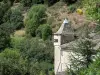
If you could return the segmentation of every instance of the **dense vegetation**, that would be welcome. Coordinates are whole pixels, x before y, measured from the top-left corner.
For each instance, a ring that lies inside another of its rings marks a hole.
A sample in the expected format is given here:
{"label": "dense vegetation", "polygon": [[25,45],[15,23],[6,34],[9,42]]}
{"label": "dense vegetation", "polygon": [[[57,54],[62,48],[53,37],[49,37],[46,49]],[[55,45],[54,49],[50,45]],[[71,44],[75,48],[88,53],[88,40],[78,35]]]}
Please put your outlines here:
{"label": "dense vegetation", "polygon": [[[46,15],[45,13],[46,9],[44,5],[37,5],[31,6],[34,4],[30,4],[29,0],[22,0],[21,2],[23,6],[23,1],[24,2],[27,2],[27,3],[25,3],[23,7],[19,8],[21,7],[12,8],[13,4],[14,4],[15,0],[2,0],[0,3],[0,10],[1,8],[0,15],[0,75],[44,75],[49,74],[47,75],[52,75],[54,74],[53,69],[53,46],[52,42],[50,42],[52,35],[52,30],[49,24],[47,24],[46,19]],[[24,28],[25,26],[26,32],[26,36],[22,37],[18,37],[14,36],[14,32],[17,30]],[[26,7],[29,5],[30,5],[30,9],[27,15],[27,17],[24,24],[23,20],[24,18],[22,11],[23,9],[20,8]],[[38,4],[38,3],[41,4],[41,2],[33,0],[35,1],[31,2],[31,3]],[[19,2],[21,1],[16,1]]]}
{"label": "dense vegetation", "polygon": [[[76,5],[80,3],[83,4],[79,7],[82,7],[86,9],[86,17],[87,15],[90,20],[95,20],[98,24],[96,28],[96,31],[100,31],[100,24],[99,26],[100,20],[100,7],[99,0],[75,0],[0,0],[0,75],[54,75],[54,64],[53,66],[54,59],[53,52],[54,52],[52,40],[52,29],[50,25],[48,24],[47,19],[46,9],[54,4],[59,1],[62,1],[68,4],[69,4],[69,10],[73,12],[70,13],[73,13],[79,5]],[[72,66],[77,70],[70,69],[69,74],[70,75],[99,75],[100,71],[99,72],[100,68],[100,59],[99,57],[95,58],[95,62],[91,60],[92,56],[97,54],[98,53],[94,51],[92,47],[93,47],[92,43],[90,41],[86,40],[87,41],[81,42],[79,43],[77,48],[73,49],[76,50],[73,52],[77,54],[78,53],[83,55],[81,55],[85,61],[83,62],[82,63],[80,59],[74,60],[72,59],[75,64],[72,64]],[[24,28],[26,33],[25,36],[21,36],[21,37],[14,36],[14,32]],[[16,2],[20,3],[20,5],[19,7],[15,7],[13,6]],[[24,16],[23,11],[24,9],[28,11],[26,15],[27,16]],[[80,64],[83,67],[81,68],[80,69]],[[25,22],[24,20],[25,18]],[[77,68],[76,66],[77,64]]]}

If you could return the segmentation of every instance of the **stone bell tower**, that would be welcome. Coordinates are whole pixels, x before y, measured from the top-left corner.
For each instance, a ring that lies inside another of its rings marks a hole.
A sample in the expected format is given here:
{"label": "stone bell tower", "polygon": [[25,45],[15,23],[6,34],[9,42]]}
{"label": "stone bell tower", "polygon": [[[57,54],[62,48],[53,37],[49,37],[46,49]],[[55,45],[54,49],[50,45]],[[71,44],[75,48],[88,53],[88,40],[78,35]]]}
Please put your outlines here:
{"label": "stone bell tower", "polygon": [[54,34],[54,50],[55,48],[54,53],[54,65],[55,75],[64,75],[63,72],[67,70],[66,64],[69,63],[68,56],[69,53],[65,51],[62,50],[61,45],[64,45],[62,44],[68,43],[74,40],[74,32],[72,28],[71,29],[71,25],[69,25],[68,20],[65,19],[59,30],[55,33]]}

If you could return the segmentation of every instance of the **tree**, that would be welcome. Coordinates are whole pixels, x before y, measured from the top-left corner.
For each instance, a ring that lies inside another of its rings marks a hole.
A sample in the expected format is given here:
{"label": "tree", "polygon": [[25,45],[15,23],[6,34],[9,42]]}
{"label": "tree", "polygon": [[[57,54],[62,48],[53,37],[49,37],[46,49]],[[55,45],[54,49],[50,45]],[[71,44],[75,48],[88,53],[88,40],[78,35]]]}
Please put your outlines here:
{"label": "tree", "polygon": [[[43,62],[39,62],[41,63],[37,62],[35,63],[31,63],[30,74],[31,75],[50,75],[49,72],[50,71],[53,69],[53,65],[51,63]],[[53,75],[52,73],[51,75]],[[34,65],[33,66],[33,64],[34,64]]]}
{"label": "tree", "polygon": [[100,53],[99,56],[98,55],[95,59],[95,61],[92,61],[94,62],[90,64],[89,67],[84,69],[80,70],[79,75],[99,75],[100,73]]}
{"label": "tree", "polygon": [[45,24],[43,29],[42,32],[42,36],[43,40],[51,39],[52,37],[52,30],[50,26]]}
{"label": "tree", "polygon": [[12,28],[13,30],[20,29],[23,27],[24,27],[23,22],[23,16],[20,10],[16,9],[9,9],[5,14],[3,18],[3,22],[8,22],[13,25]]}
{"label": "tree", "polygon": [[4,23],[3,22],[2,20],[5,13],[10,7],[10,5],[11,4],[7,3],[0,2],[0,24]]}
{"label": "tree", "polygon": [[10,28],[6,26],[8,25],[4,23],[5,24],[0,25],[0,50],[5,48],[9,46],[10,44]]}
{"label": "tree", "polygon": [[27,66],[26,68],[27,64],[27,60],[21,57],[21,55],[19,51],[18,50],[6,49],[1,53],[0,54],[0,74],[3,75],[26,75],[27,71]]}
{"label": "tree", "polygon": [[32,60],[33,62],[33,59],[36,63],[36,61],[40,62],[45,61],[51,63],[53,63],[53,46],[52,42],[48,41],[45,41],[44,43],[44,41],[37,38],[36,38],[29,39],[31,38],[23,40],[23,42],[21,44],[20,49],[22,53],[23,56],[29,58],[27,59],[31,61]]}
{"label": "tree", "polygon": [[25,6],[31,6],[32,4],[31,5],[32,1],[30,0],[20,0],[21,3]]}
{"label": "tree", "polygon": [[44,40],[51,39],[52,37],[52,30],[50,26],[51,25],[45,24],[44,25],[40,25],[37,30],[36,33],[37,37],[38,36]]}
{"label": "tree", "polygon": [[95,56],[97,52],[95,52],[97,51],[92,48],[95,46],[89,39],[85,39],[83,40],[79,40],[78,45],[77,43],[76,47],[73,48],[73,52],[71,62],[72,63],[71,66],[69,74],[70,72],[76,75],[78,75],[79,71],[84,68],[88,68],[91,63],[92,63],[92,57],[94,54]]}
{"label": "tree", "polygon": [[44,23],[44,19],[46,14],[45,13],[46,8],[42,5],[37,5],[35,6],[34,6],[29,10],[25,24],[26,24],[26,32],[27,34],[32,36],[36,36],[36,35],[35,32],[36,34],[36,30],[39,26],[39,25]]}
{"label": "tree", "polygon": [[12,6],[15,0],[3,0],[4,3],[10,3],[11,7]]}

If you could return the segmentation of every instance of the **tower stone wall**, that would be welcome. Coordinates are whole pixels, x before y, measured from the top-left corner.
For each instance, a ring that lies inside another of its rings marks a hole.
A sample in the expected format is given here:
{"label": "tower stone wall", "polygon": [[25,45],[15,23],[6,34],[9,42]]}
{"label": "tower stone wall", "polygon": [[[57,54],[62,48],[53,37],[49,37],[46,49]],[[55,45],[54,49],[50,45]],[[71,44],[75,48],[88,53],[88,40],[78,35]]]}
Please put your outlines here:
{"label": "tower stone wall", "polygon": [[54,34],[54,65],[55,75],[64,75],[63,71],[64,73],[67,69],[69,63],[70,65],[70,58],[69,60],[70,56],[70,50],[66,50],[66,51],[62,49],[62,47],[61,46],[66,43],[68,43],[74,40],[74,34],[72,29],[68,22],[69,21],[65,19],[59,30],[55,33]]}

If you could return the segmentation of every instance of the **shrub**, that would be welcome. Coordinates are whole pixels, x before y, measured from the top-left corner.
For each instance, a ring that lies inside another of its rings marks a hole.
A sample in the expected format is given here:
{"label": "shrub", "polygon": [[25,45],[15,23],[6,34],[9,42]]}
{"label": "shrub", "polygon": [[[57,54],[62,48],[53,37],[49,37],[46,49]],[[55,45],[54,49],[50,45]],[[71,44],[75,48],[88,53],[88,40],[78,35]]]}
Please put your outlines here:
{"label": "shrub", "polygon": [[44,40],[51,39],[52,34],[52,30],[50,26],[51,25],[45,24],[44,25],[40,25],[37,30],[36,32],[37,33],[35,34]]}
{"label": "shrub", "polygon": [[17,50],[6,49],[1,53],[0,54],[0,74],[3,75],[26,75],[27,71],[27,67],[26,69],[27,64],[27,60],[23,59],[21,56],[20,52]]}
{"label": "shrub", "polygon": [[31,2],[32,4],[31,0],[21,0],[21,3],[25,6],[31,6]]}
{"label": "shrub", "polygon": [[9,46],[10,42],[10,28],[5,25],[7,24],[3,24],[1,25],[0,26],[0,50],[5,48]]}
{"label": "shrub", "polygon": [[100,73],[100,57],[96,58],[94,62],[89,65],[89,67],[81,70],[79,70],[79,74],[77,75],[99,75]]}
{"label": "shrub", "polygon": [[21,48],[20,47],[21,42],[24,40],[24,37],[12,37],[11,39],[11,43],[10,41],[11,48],[17,49]]}
{"label": "shrub", "polygon": [[42,36],[43,40],[51,39],[52,37],[52,30],[50,26],[45,24],[43,29],[42,32]]}
{"label": "shrub", "polygon": [[69,66],[71,66],[69,70],[69,74],[79,75],[81,75],[77,73],[79,73],[79,70],[86,68],[90,67],[89,66],[92,62],[92,57],[94,54],[95,56],[97,52],[95,52],[97,51],[92,48],[95,46],[90,40],[86,39],[82,40],[79,40],[78,45],[77,43],[73,50],[71,61],[71,65]]}
{"label": "shrub", "polygon": [[83,7],[87,8],[86,9],[86,14],[88,18],[93,20],[100,21],[100,14],[99,16],[100,10],[100,6],[99,8],[98,3],[100,3],[100,1],[98,0],[88,0],[88,3],[87,0],[83,0],[82,4],[83,2]]}
{"label": "shrub", "polygon": [[16,29],[20,29],[24,26],[23,23],[23,17],[21,11],[14,9],[11,10],[10,8],[7,13],[6,11],[6,14],[4,15],[3,20],[4,22],[8,22],[13,25],[13,29],[15,30]]}
{"label": "shrub", "polygon": [[4,3],[8,3],[12,6],[15,0],[3,0]]}
{"label": "shrub", "polygon": [[5,13],[10,7],[11,6],[7,3],[0,2],[0,24],[4,23],[3,22],[2,20]]}
{"label": "shrub", "polygon": [[35,62],[38,61],[39,62],[44,61],[48,62],[53,63],[53,46],[52,42],[48,41],[45,41],[45,42],[41,40],[36,38],[31,38],[33,39],[28,39],[24,40],[21,44],[20,49],[23,54],[23,56],[28,58],[28,60],[35,61]]}
{"label": "shrub", "polygon": [[[83,0],[83,2],[82,0],[83,6],[86,10],[85,15],[86,13],[87,18],[91,20],[94,20],[98,23],[100,23],[100,17],[99,12],[100,14],[100,8],[99,3],[100,5],[100,0],[88,0],[88,3],[87,0]],[[100,26],[97,25],[96,30],[99,31],[100,27]]]}
{"label": "shrub", "polygon": [[[39,62],[41,63],[38,62],[36,63],[31,63],[30,74],[31,75],[49,75],[49,71],[53,69],[53,65],[49,63],[45,62]],[[34,64],[34,65],[33,66],[33,64]]]}
{"label": "shrub", "polygon": [[70,5],[68,8],[68,12],[70,13],[73,13],[76,9],[77,8],[75,4],[72,4],[74,5]]}
{"label": "shrub", "polygon": [[100,24],[97,24],[95,30],[97,32],[99,32],[100,30]]}
{"label": "shrub", "polygon": [[42,5],[36,5],[38,6],[34,6],[29,10],[26,21],[26,33],[32,36],[33,36],[37,35],[35,34],[36,30],[39,26],[39,25],[44,23],[45,12],[46,8]]}

